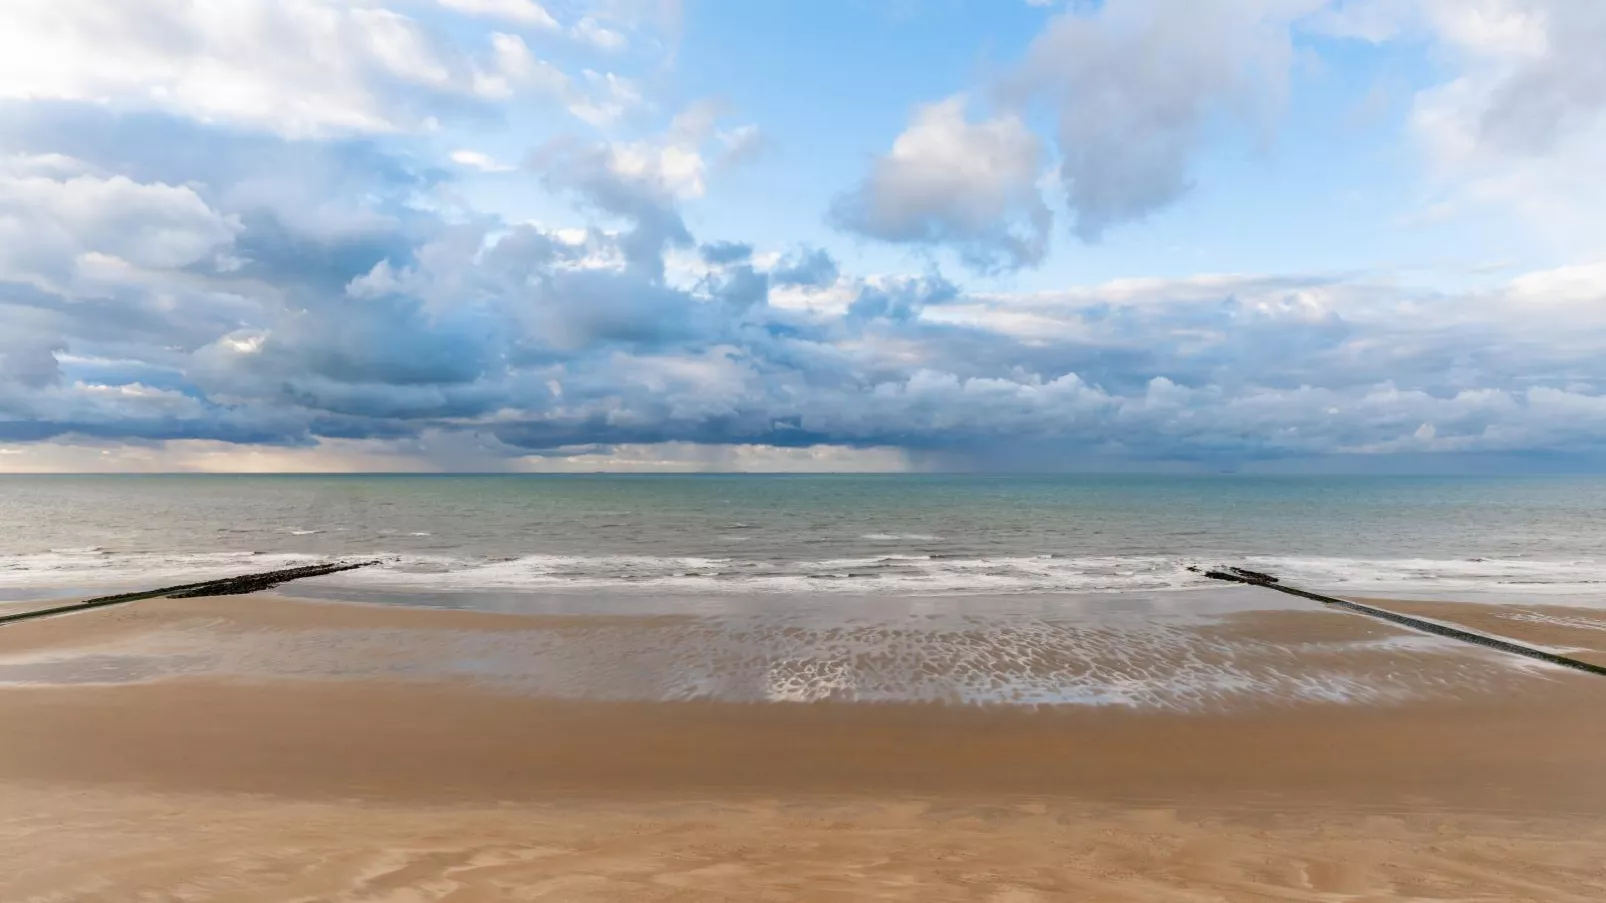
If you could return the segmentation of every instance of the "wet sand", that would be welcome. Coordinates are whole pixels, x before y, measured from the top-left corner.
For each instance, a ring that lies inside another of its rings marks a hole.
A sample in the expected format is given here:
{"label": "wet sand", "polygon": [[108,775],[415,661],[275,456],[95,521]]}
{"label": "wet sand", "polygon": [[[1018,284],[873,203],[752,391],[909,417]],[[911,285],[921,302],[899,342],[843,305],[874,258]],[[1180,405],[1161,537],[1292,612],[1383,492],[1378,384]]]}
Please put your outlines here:
{"label": "wet sand", "polygon": [[[622,700],[536,696],[499,680],[444,679],[437,671],[274,671],[270,660],[226,657],[186,671],[72,683],[39,680],[0,687],[0,900],[8,900],[1015,900],[1600,900],[1606,888],[1606,680],[1502,661],[1485,651],[1422,646],[1390,626],[1326,611],[1246,612],[1187,627],[1213,655],[1280,646],[1400,690],[1389,704],[1307,700],[1276,706],[1227,694],[1201,709],[1160,704],[1035,706]],[[19,661],[128,647],[159,654],[173,638],[267,649],[424,656],[418,637],[459,632],[502,636],[516,648],[552,633],[593,644],[601,622],[653,639],[686,627],[685,619],[499,615],[245,598],[154,601],[0,629],[0,658]],[[1149,673],[1150,664],[1130,658],[1107,666],[1112,677]]]}
{"label": "wet sand", "polygon": [[0,690],[0,718],[7,726],[0,771],[10,779],[119,785],[157,791],[252,793],[311,799],[332,797],[415,802],[530,800],[559,795],[750,793],[1045,794],[1111,801],[1275,802],[1386,807],[1412,805],[1606,814],[1606,719],[1595,717],[1606,694],[1565,680],[1550,700],[1373,707],[1311,707],[1266,714],[1180,715],[1093,709],[1051,710],[915,705],[628,703],[547,700],[459,685],[399,685],[366,681],[249,683],[209,680],[174,680],[123,686]]}
{"label": "wet sand", "polygon": [[1529,604],[1471,604],[1450,602],[1386,600],[1372,600],[1376,604],[1404,613],[1430,618],[1470,629],[1535,645],[1595,664],[1606,666],[1606,610],[1557,605]]}
{"label": "wet sand", "polygon": [[1215,714],[1336,703],[1392,704],[1545,695],[1548,682],[1499,654],[1320,607],[1285,608],[1283,596],[1237,588],[1223,594],[1195,597],[1171,610],[1121,607],[1125,600],[1022,605],[1018,598],[908,600],[872,609],[849,606],[790,609],[770,598],[726,605],[716,614],[695,615],[663,606],[518,614],[308,601],[268,596],[148,600],[77,616],[14,624],[0,632],[0,684],[107,684],[180,677],[270,680],[290,678],[469,683],[548,698],[619,702],[732,701],[1107,705],[1127,709]]}

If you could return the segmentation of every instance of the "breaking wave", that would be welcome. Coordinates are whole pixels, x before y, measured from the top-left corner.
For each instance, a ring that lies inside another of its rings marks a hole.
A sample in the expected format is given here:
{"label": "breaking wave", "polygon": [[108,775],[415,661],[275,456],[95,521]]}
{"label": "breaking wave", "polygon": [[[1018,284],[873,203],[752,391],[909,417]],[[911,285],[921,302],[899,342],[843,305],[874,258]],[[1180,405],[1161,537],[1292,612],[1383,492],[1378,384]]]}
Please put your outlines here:
{"label": "breaking wave", "polygon": [[[381,552],[360,555],[387,558],[382,566],[317,579],[331,585],[378,590],[434,592],[494,592],[591,590],[708,593],[733,592],[814,593],[1086,593],[1159,592],[1221,586],[1187,570],[1190,565],[1238,564],[1277,574],[1294,584],[1350,595],[1397,593],[1587,596],[1606,591],[1606,560],[1385,559],[1253,556],[1222,560],[1198,556],[1131,555],[1087,556],[967,556],[963,553],[866,555],[858,557],[798,559],[624,555],[554,555],[490,556],[409,554],[388,556]],[[97,547],[0,557],[0,588],[146,586],[302,565],[339,556],[241,552],[186,554],[108,551]]]}

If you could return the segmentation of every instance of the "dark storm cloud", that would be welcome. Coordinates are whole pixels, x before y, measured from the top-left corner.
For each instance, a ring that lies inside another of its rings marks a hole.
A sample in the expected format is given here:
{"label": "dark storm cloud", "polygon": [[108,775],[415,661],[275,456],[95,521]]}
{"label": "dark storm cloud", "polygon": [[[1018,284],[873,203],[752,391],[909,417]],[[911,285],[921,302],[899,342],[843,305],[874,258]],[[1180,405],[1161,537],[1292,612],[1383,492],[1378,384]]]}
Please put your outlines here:
{"label": "dark storm cloud", "polygon": [[396,228],[372,228],[352,233],[326,237],[298,233],[270,211],[254,210],[241,215],[243,230],[233,245],[239,258],[233,275],[264,280],[286,287],[297,285],[339,292],[353,280],[368,273],[381,262],[392,261],[399,265],[408,261],[417,240]]}

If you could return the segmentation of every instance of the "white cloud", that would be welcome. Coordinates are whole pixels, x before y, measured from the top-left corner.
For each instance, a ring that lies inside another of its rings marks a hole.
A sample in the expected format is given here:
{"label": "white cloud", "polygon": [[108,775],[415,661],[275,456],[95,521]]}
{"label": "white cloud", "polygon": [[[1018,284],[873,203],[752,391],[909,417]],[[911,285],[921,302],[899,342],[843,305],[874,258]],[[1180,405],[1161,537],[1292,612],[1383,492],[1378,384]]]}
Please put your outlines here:
{"label": "white cloud", "polygon": [[593,126],[602,127],[609,125],[645,105],[640,87],[632,79],[610,72],[604,73],[587,69],[582,71],[583,84],[571,88],[566,98],[567,109],[571,114]]}
{"label": "white cloud", "polygon": [[547,30],[557,30],[559,25],[543,6],[531,0],[438,0],[441,6],[461,13],[498,18]]}
{"label": "white cloud", "polygon": [[620,33],[605,27],[592,17],[584,17],[571,28],[570,33],[575,39],[607,51],[616,51],[624,49],[628,44],[628,40]]}
{"label": "white cloud", "polygon": [[514,171],[515,167],[501,163],[485,153],[468,149],[461,149],[451,152],[450,159],[459,165],[487,173],[498,173]]}
{"label": "white cloud", "polygon": [[[0,97],[85,101],[164,110],[200,120],[235,123],[295,137],[422,128],[432,119],[432,107],[439,99],[476,93],[480,86],[472,51],[455,46],[408,17],[374,4],[315,0],[147,0],[135,4],[124,0],[9,0],[0,6]],[[510,83],[530,67],[509,40],[496,46],[490,73]]]}
{"label": "white cloud", "polygon": [[1553,4],[1547,0],[1422,0],[1422,14],[1443,40],[1452,46],[1483,56],[1530,58],[1544,54],[1549,44],[1550,12],[1545,7],[1585,6],[1590,1],[1564,0]]}
{"label": "white cloud", "polygon": [[1074,9],[1054,19],[1034,43],[1015,81],[1015,92],[1050,94],[1058,108],[1058,134],[1062,181],[1078,236],[1091,241],[1111,226],[1138,219],[1177,200],[1189,189],[1191,160],[1203,140],[1206,123],[1223,114],[1258,122],[1283,104],[1293,52],[1290,34],[1292,21],[1322,5],[1323,0],[1230,0],[1210,4],[1187,0],[1111,0],[1089,11]]}
{"label": "white cloud", "polygon": [[[238,221],[213,211],[189,186],[137,183],[125,177],[83,174],[55,176],[0,171],[0,276],[54,286],[65,284],[86,268],[106,268],[117,263],[143,268],[174,269],[198,262],[231,243],[241,227]],[[54,165],[71,169],[63,159]]]}
{"label": "white cloud", "polygon": [[682,199],[702,197],[706,190],[704,159],[694,145],[658,145],[648,142],[621,142],[611,146],[609,168],[624,180],[635,182],[650,182],[661,186],[672,195]]}
{"label": "white cloud", "polygon": [[547,62],[537,59],[519,36],[495,32],[490,39],[492,51],[488,64],[476,71],[473,84],[474,93],[493,99],[507,99],[525,88],[533,88],[549,96],[564,97],[572,93],[572,84],[567,76]]}
{"label": "white cloud", "polygon": [[675,116],[666,131],[649,139],[588,144],[570,139],[558,139],[537,150],[533,161],[553,184],[577,188],[602,209],[617,215],[640,219],[649,208],[656,211],[645,218],[671,212],[676,203],[701,197],[707,192],[708,164],[705,147],[718,140],[730,153],[731,141],[716,127],[724,109],[721,104],[698,101]]}
{"label": "white cloud", "polygon": [[1479,156],[1548,150],[1569,116],[1591,117],[1606,106],[1606,77],[1594,74],[1595,43],[1606,38],[1606,13],[1594,4],[1565,0],[1474,0],[1460,3],[1434,2],[1427,4],[1424,16],[1438,39],[1455,57],[1462,70],[1457,78],[1425,93],[1418,101],[1417,123],[1437,154],[1448,162]]}
{"label": "white cloud", "polygon": [[744,163],[763,153],[769,142],[768,137],[758,126],[750,123],[717,133],[717,138],[724,147],[720,160],[722,166],[735,166]]}
{"label": "white cloud", "polygon": [[1018,117],[1008,114],[973,122],[966,117],[967,98],[962,95],[918,108],[887,154],[878,158],[863,183],[833,204],[833,219],[840,225],[858,233],[893,242],[954,245],[968,261],[982,269],[1013,268],[1038,263],[1044,256],[1051,217],[1036,188],[1042,152],[1038,140]]}
{"label": "white cloud", "polygon": [[1483,208],[1515,212],[1534,233],[1565,255],[1589,257],[1606,249],[1598,234],[1606,234],[1606,182],[1599,178],[1601,146],[1606,145],[1606,76],[1599,64],[1599,47],[1606,44],[1606,6],[1594,0],[1353,0],[1321,10],[1299,23],[1310,31],[1377,42],[1398,39],[1429,39],[1452,75],[1416,94],[1410,127],[1427,165],[1427,194],[1413,220],[1445,220]]}
{"label": "white cloud", "polygon": [[1574,313],[1581,314],[1593,313],[1606,318],[1606,261],[1568,266],[1525,274],[1514,279],[1507,285],[1510,297],[1524,306],[1565,307],[1582,306]]}

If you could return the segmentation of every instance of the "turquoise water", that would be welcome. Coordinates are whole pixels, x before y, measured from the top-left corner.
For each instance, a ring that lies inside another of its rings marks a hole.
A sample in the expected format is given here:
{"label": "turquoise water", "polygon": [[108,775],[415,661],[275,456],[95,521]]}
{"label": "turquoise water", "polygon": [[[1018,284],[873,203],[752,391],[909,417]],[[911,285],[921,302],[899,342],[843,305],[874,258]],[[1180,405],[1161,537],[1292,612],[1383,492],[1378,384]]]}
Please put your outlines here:
{"label": "turquoise water", "polygon": [[942,593],[1141,592],[1184,590],[1201,585],[1188,564],[1248,563],[1319,586],[1397,592],[1542,594],[1589,598],[1606,580],[1606,478],[1503,478],[1163,476],[641,476],[100,476],[0,477],[0,587],[14,593],[32,588],[141,584],[169,576],[234,572],[335,556],[388,556],[384,567],[328,579],[330,585],[442,592],[564,591]]}

